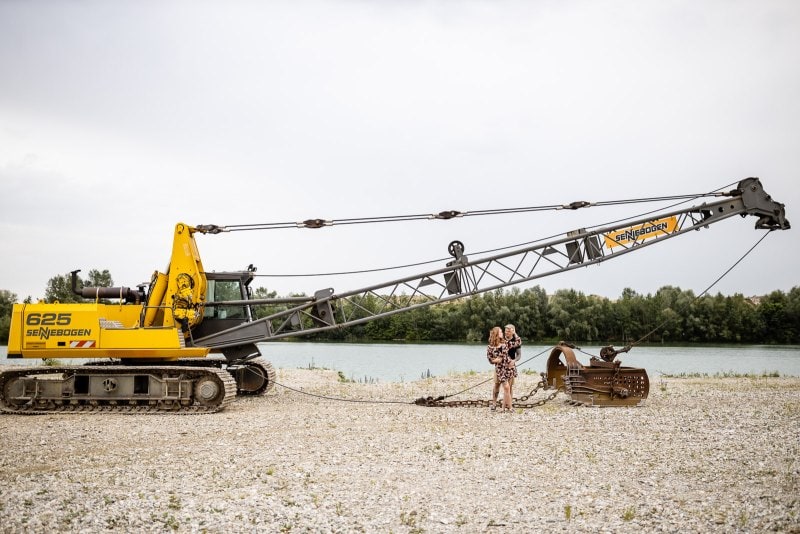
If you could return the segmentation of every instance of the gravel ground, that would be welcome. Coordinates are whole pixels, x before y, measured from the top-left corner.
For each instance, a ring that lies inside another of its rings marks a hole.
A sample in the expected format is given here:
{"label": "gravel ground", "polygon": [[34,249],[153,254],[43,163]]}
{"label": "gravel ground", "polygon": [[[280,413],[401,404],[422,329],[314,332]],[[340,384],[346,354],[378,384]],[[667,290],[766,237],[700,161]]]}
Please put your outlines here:
{"label": "gravel ground", "polygon": [[[497,414],[485,408],[428,408],[405,404],[335,402],[278,387],[266,397],[240,399],[221,414],[199,416],[84,414],[34,416],[0,415],[0,531],[5,532],[164,532],[594,532],[800,532],[800,378],[685,379],[654,380],[646,406],[634,408],[580,408],[565,404],[563,394],[542,407]],[[418,397],[451,393],[490,377],[486,374],[456,375],[408,383],[374,384],[342,383],[332,370],[279,370],[278,381],[317,395],[333,395],[351,399],[412,401]],[[530,391],[539,376],[521,375],[517,395]],[[463,398],[486,398],[491,383],[464,394]]]}

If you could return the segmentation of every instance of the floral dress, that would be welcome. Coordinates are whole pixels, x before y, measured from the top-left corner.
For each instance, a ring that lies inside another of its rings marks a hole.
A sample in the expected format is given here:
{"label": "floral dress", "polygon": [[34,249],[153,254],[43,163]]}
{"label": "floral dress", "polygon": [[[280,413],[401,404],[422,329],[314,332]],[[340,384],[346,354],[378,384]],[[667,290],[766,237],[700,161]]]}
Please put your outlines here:
{"label": "floral dress", "polygon": [[504,382],[517,376],[517,371],[513,361],[508,357],[508,346],[504,343],[498,346],[487,346],[487,358],[491,364],[492,363],[491,359],[502,358],[501,363],[494,363],[498,382]]}

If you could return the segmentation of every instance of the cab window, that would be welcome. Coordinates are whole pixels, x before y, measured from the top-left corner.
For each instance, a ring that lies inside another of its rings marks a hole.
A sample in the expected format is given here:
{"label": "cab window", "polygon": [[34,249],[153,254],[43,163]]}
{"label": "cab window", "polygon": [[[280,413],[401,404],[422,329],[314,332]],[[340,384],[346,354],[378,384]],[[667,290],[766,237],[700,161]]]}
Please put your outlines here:
{"label": "cab window", "polygon": [[[208,302],[218,302],[238,300],[243,300],[239,280],[208,280],[208,285],[207,298]],[[229,318],[246,318],[245,309],[243,306],[209,306],[205,308],[204,317],[210,317],[222,319]]]}

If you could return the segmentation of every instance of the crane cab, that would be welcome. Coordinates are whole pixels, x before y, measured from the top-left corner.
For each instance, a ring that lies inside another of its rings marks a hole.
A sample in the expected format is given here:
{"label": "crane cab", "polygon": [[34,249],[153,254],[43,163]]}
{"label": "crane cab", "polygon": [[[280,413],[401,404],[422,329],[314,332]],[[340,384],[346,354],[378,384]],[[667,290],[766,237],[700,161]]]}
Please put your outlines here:
{"label": "crane cab", "polygon": [[254,278],[253,271],[238,271],[236,272],[220,272],[204,273],[207,280],[206,298],[201,322],[192,329],[192,338],[201,338],[252,321],[254,316],[251,307],[248,302],[251,296],[250,284]]}

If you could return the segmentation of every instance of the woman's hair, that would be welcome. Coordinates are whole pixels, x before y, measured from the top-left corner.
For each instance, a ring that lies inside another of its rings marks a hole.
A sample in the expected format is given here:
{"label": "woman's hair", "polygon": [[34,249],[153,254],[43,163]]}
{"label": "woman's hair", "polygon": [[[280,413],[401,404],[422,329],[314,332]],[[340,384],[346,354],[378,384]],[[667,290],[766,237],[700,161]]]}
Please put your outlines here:
{"label": "woman's hair", "polygon": [[503,340],[503,330],[499,327],[495,327],[490,330],[489,335],[489,339],[488,344],[491,346],[496,346],[501,344]]}

